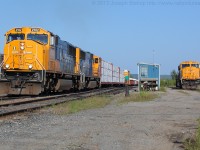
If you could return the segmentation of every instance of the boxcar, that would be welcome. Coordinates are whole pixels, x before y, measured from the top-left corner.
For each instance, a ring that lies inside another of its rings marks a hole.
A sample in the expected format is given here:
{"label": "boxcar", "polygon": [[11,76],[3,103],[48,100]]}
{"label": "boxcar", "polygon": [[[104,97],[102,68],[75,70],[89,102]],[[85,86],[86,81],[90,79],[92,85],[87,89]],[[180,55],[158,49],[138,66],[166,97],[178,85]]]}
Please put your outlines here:
{"label": "boxcar", "polygon": [[112,63],[107,62],[101,59],[101,63],[100,61],[101,65],[101,84],[104,85],[112,84],[113,80],[113,76],[112,72],[113,74],[112,67]]}

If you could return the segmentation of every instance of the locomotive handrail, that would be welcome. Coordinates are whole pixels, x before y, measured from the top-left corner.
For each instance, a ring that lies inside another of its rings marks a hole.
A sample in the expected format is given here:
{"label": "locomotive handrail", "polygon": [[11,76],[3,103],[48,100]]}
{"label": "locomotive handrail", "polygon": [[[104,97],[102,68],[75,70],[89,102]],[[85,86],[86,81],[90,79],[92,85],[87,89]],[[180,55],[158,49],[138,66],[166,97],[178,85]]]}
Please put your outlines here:
{"label": "locomotive handrail", "polygon": [[37,46],[36,44],[36,53],[35,58],[38,62],[42,68],[43,70],[47,70],[45,68],[38,59],[37,56],[38,52],[37,54],[38,51]]}
{"label": "locomotive handrail", "polygon": [[[4,59],[0,65],[0,67],[1,69],[3,65],[5,62],[4,61]],[[8,59],[7,57],[6,61]],[[8,55],[8,57],[9,57],[9,56]]]}
{"label": "locomotive handrail", "polygon": [[38,62],[42,68],[43,69],[45,70],[45,68],[38,59],[39,58],[35,57]]}
{"label": "locomotive handrail", "polygon": [[6,61],[2,61],[1,65],[0,66],[1,69],[4,64],[8,59],[10,55],[9,56],[9,51],[10,43],[8,46],[8,58],[7,56]]}

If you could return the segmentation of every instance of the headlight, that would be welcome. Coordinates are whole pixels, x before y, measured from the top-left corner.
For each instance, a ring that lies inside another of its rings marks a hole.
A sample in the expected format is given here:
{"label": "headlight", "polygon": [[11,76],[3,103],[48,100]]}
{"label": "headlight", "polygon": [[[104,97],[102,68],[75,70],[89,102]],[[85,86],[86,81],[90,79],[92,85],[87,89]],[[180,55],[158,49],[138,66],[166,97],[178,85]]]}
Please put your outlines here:
{"label": "headlight", "polygon": [[28,66],[30,70],[31,69],[34,67],[31,65]]}
{"label": "headlight", "polygon": [[24,46],[20,46],[20,49],[23,50],[24,50]]}
{"label": "headlight", "polygon": [[9,68],[9,64],[6,64],[5,68],[6,67],[7,70]]}
{"label": "headlight", "polygon": [[25,43],[20,43],[20,49],[23,50],[25,49]]}

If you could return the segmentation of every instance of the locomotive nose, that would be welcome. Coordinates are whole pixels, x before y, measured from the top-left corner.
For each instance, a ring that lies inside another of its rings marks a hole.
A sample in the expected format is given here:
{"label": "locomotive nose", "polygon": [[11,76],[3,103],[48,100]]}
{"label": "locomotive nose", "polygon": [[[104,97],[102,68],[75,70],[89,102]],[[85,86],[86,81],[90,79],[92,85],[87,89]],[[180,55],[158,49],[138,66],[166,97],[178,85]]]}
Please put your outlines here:
{"label": "locomotive nose", "polygon": [[24,40],[14,40],[10,42],[9,43],[7,48],[10,54],[11,53],[12,55],[12,59],[8,59],[5,63],[5,66],[3,66],[7,69],[18,69],[23,68],[24,62],[24,55],[26,47],[25,47],[26,45]]}

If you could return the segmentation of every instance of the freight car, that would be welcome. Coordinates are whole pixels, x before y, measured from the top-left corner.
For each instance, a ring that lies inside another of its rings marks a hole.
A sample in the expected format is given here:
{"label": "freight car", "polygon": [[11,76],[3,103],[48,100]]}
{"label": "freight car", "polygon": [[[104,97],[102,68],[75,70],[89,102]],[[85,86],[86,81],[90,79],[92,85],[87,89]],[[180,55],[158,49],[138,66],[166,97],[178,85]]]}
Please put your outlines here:
{"label": "freight car", "polygon": [[74,90],[80,90],[88,88],[97,88],[101,86],[108,85],[124,85],[124,77],[121,72],[120,68],[116,67],[111,64],[106,62],[101,58],[83,50],[73,45],[66,41],[61,40],[59,36],[41,28],[21,27],[23,28],[14,28],[9,31],[5,34],[6,38],[4,49],[4,59],[1,65],[2,72],[0,78],[0,94],[20,94],[37,95],[41,93],[46,93],[59,91]]}
{"label": "freight car", "polygon": [[94,63],[96,65],[95,69],[99,68],[100,70],[99,69],[99,73],[100,74],[96,75],[100,77],[100,83],[101,87],[116,86],[124,86],[125,82],[124,84],[124,77],[123,70],[120,69],[120,67],[117,67],[113,65],[113,64],[106,61],[101,58],[102,57],[95,56]]}
{"label": "freight car", "polygon": [[184,61],[183,63],[182,61],[178,67],[178,75],[176,81],[176,87],[186,89],[196,89],[200,84],[200,63],[195,61]]}
{"label": "freight car", "polygon": [[132,86],[138,86],[138,80],[133,78],[130,78],[129,81],[130,82],[129,85]]}
{"label": "freight car", "polygon": [[139,63],[138,64],[138,78],[139,90],[159,90],[160,88],[160,65],[158,64]]}

